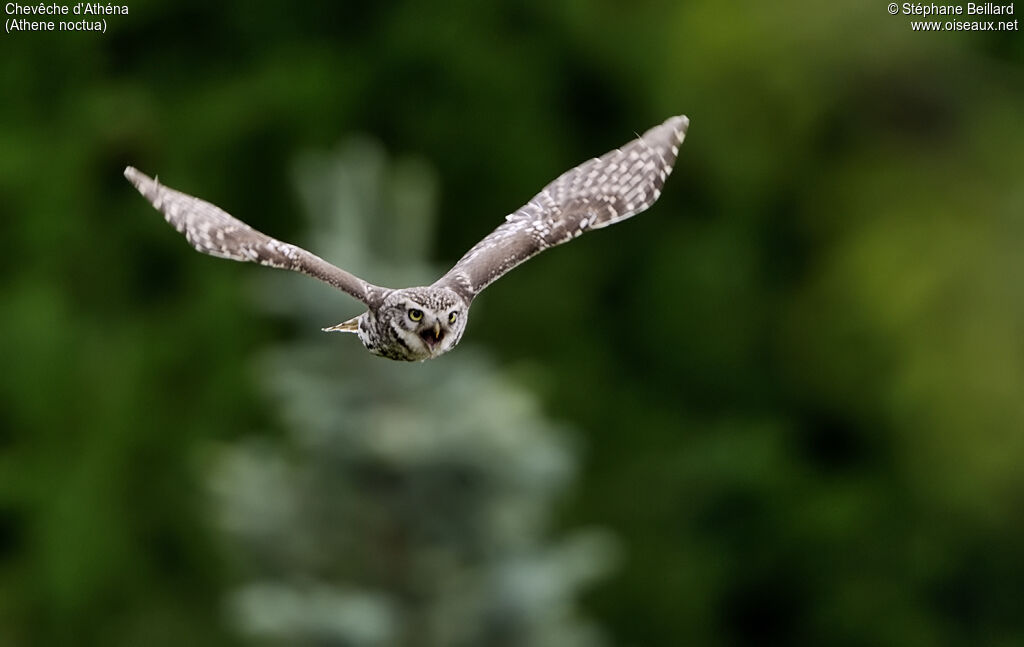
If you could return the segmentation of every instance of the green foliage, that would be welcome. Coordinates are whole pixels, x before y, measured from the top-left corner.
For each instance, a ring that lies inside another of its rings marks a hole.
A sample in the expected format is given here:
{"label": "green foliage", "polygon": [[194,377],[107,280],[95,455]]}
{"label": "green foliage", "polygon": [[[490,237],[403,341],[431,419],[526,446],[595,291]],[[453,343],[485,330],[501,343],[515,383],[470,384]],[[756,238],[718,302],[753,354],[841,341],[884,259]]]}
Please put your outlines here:
{"label": "green foliage", "polygon": [[[251,563],[225,563],[207,512],[199,448],[263,431],[274,449],[296,422],[276,415],[294,394],[266,401],[251,359],[266,348],[305,343],[299,315],[320,326],[356,313],[326,288],[293,315],[256,310],[246,282],[264,276],[299,292],[304,279],[194,255],[125,184],[119,173],[127,162],[219,204],[286,241],[308,230],[289,180],[290,160],[358,131],[370,132],[394,152],[416,155],[436,171],[439,222],[400,242],[378,230],[373,249],[432,250],[436,267],[449,263],[560,171],[679,111],[693,120],[677,169],[652,212],[537,258],[505,278],[476,303],[464,349],[439,361],[444,373],[510,373],[541,402],[531,416],[564,420],[588,439],[577,483],[558,512],[560,526],[610,528],[621,545],[622,566],[585,600],[585,614],[621,644],[1018,644],[1024,641],[1021,484],[1024,309],[1020,295],[1024,150],[1024,42],[1018,33],[912,33],[906,20],[870,3],[532,2],[217,4],[152,0],[132,6],[105,34],[0,35],[0,241],[0,358],[0,632],[6,645],[230,645],[220,602]],[[314,251],[382,283],[401,282],[341,243],[337,250],[310,239]],[[353,378],[353,367],[316,356],[307,362],[329,384]],[[372,364],[365,371],[406,370],[398,380],[420,380],[425,373]],[[349,352],[337,339],[330,358]]]}

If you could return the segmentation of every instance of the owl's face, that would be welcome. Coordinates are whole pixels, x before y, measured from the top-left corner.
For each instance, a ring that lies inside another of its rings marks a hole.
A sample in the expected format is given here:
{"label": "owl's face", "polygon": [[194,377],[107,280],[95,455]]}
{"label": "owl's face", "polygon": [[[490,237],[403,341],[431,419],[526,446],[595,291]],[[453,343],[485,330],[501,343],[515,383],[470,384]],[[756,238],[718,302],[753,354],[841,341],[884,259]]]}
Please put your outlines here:
{"label": "owl's face", "polygon": [[465,329],[469,307],[458,294],[448,288],[428,287],[396,290],[387,295],[379,307],[366,313],[360,317],[357,333],[364,346],[372,353],[393,359],[411,361],[420,361],[440,356],[456,346]]}

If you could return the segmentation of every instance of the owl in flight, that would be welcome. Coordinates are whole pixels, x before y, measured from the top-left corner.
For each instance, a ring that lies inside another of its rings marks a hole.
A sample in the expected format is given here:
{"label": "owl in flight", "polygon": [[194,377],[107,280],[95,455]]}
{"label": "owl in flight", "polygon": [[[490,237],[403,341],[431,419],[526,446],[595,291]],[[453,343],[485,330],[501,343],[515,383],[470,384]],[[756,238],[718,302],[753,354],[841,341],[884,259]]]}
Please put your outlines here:
{"label": "owl in flight", "polygon": [[254,229],[210,203],[162,185],[129,165],[123,174],[198,251],[214,256],[301,272],[332,285],[366,304],[368,311],[324,331],[353,332],[371,353],[394,360],[417,361],[435,358],[454,348],[463,335],[473,299],[486,287],[518,265],[546,249],[569,241],[586,232],[611,225],[644,211],[656,201],[675,162],[689,123],[686,116],[675,116],[618,149],[588,161],[562,174],[466,253],[445,275],[429,286],[393,289],[371,284],[301,248],[276,240]]}

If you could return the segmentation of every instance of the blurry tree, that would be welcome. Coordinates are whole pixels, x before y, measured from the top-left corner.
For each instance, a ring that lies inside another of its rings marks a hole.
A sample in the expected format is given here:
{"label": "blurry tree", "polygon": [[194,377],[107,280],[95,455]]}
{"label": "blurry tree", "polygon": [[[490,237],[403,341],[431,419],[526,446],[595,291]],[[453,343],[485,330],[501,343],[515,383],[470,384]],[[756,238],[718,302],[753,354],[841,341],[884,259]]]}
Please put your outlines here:
{"label": "blurry tree", "polygon": [[[356,340],[319,333],[319,328],[339,317],[336,306],[347,298],[304,278],[274,273],[259,284],[257,298],[307,333],[270,351],[259,364],[259,373],[277,405],[289,435],[286,444],[248,438],[216,450],[211,475],[220,519],[244,577],[229,602],[234,622],[261,644],[381,646],[525,645],[568,647],[602,644],[597,630],[577,615],[572,598],[579,587],[605,570],[611,555],[609,539],[599,531],[579,532],[554,545],[544,539],[551,504],[572,476],[574,460],[562,430],[545,418],[531,395],[502,375],[481,352],[468,345],[443,361],[409,365],[370,357]],[[424,263],[433,228],[434,182],[426,167],[412,162],[388,163],[377,145],[353,141],[335,155],[310,156],[298,168],[307,210],[319,217],[311,231],[314,248],[348,268],[388,284],[414,284],[435,273]]]}

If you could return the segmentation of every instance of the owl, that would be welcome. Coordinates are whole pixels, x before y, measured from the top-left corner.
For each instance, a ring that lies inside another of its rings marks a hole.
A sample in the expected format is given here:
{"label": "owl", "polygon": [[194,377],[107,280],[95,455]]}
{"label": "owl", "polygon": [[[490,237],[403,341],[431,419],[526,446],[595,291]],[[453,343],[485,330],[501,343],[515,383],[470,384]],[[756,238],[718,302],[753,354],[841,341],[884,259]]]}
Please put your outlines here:
{"label": "owl", "polygon": [[323,331],[354,333],[369,352],[392,360],[419,361],[440,357],[458,344],[466,327],[470,306],[481,291],[515,267],[548,248],[567,242],[586,232],[614,224],[648,209],[658,198],[690,124],[686,116],[674,116],[616,150],[583,163],[558,177],[473,247],[443,276],[429,286],[394,289],[373,285],[299,247],[276,240],[252,228],[211,203],[166,187],[129,165],[123,174],[136,188],[195,249],[208,255],[300,272],[331,285],[364,303],[368,311]]}

